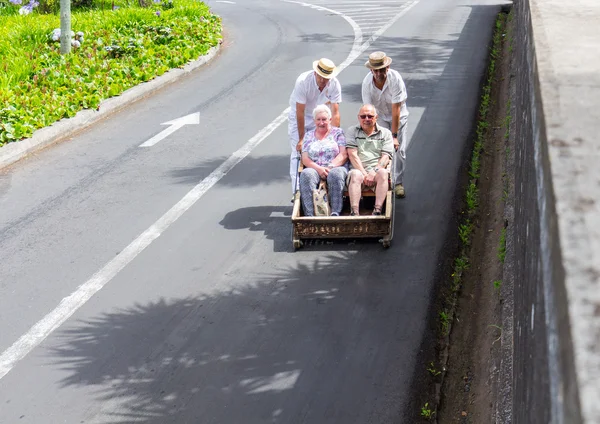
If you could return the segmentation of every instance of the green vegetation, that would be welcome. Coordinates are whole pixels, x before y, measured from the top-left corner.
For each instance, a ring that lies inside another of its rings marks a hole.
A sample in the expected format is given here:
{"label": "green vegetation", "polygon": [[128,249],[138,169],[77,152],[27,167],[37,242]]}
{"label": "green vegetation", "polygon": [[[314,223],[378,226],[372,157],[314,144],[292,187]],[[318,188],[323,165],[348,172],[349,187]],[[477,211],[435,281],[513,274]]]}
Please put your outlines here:
{"label": "green vegetation", "polygon": [[[485,144],[485,138],[490,127],[489,114],[492,98],[491,100],[492,85],[496,76],[496,63],[501,53],[503,33],[508,18],[506,14],[500,13],[497,17],[487,73],[487,77],[482,90],[478,120],[476,125],[475,138],[468,173],[469,179],[465,194],[465,208],[461,214],[462,218],[458,228],[458,232],[461,244],[459,252],[454,260],[449,293],[445,293],[445,305],[438,315],[441,336],[445,337],[449,335],[462,282],[463,273],[470,268],[469,250],[471,243],[471,238],[474,231],[474,224],[479,205],[479,189],[478,185],[481,174],[481,159]],[[421,409],[421,416],[427,419],[432,419],[435,414],[435,408],[431,408],[428,402]],[[442,371],[437,371],[431,362],[427,370],[434,377],[443,376]],[[501,280],[492,282],[497,289],[501,286]],[[507,118],[504,124],[509,126],[511,118]]]}
{"label": "green vegetation", "polygon": [[[451,286],[451,292],[446,300],[448,307],[439,313],[442,332],[445,336],[450,328],[458,293],[462,283],[462,275],[470,267],[469,253],[470,239],[473,232],[473,222],[479,206],[479,194],[478,181],[480,177],[481,156],[485,146],[485,137],[490,126],[488,115],[490,109],[492,85],[495,77],[496,63],[501,51],[503,32],[507,18],[506,14],[501,13],[496,20],[493,38],[493,44],[491,49],[486,81],[482,90],[481,100],[479,110],[479,118],[477,122],[475,139],[468,173],[469,181],[465,195],[465,209],[462,213],[463,218],[458,229],[461,245],[460,252],[454,261]],[[505,124],[509,123],[508,119]]]}
{"label": "green vegetation", "polygon": [[470,239],[473,228],[473,226],[470,220],[466,219],[467,220],[463,223],[459,225],[459,235],[462,245],[466,245],[470,244]]}
{"label": "green vegetation", "polygon": [[421,409],[421,416],[427,419],[431,419],[434,417],[435,413],[429,406],[429,403],[425,403],[425,404]]}
{"label": "green vegetation", "polygon": [[427,369],[427,370],[433,377],[437,376],[441,374],[441,371],[437,370],[433,361],[431,361]]}
{"label": "green vegetation", "polygon": [[505,260],[506,250],[506,229],[504,226],[501,231],[498,249],[498,258],[503,264]]}
{"label": "green vegetation", "polygon": [[446,335],[449,333],[450,319],[449,315],[446,311],[442,311],[439,313],[441,328],[443,334]]}
{"label": "green vegetation", "polygon": [[[19,14],[20,5],[13,4],[22,0],[0,0],[0,122],[0,145],[30,137],[35,129],[47,126],[63,118],[72,117],[81,109],[97,108],[102,100],[115,96],[140,83],[150,80],[172,68],[177,68],[207,53],[210,48],[217,45],[221,37],[221,22],[218,16],[212,15],[205,4],[194,0],[154,0],[149,6],[144,3],[114,3],[84,8],[91,0],[75,2],[71,26],[81,46],[74,46],[71,54],[61,56],[55,30],[61,26],[59,16],[55,14],[41,14],[42,5],[23,15]],[[46,1],[42,4],[49,10],[55,10],[54,3]]]}

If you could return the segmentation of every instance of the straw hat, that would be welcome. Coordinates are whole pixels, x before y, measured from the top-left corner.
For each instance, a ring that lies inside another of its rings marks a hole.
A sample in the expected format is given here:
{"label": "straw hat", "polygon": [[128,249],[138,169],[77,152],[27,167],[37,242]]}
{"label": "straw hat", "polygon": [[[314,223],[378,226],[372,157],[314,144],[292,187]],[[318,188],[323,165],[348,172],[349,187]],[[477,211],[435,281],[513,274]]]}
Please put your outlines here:
{"label": "straw hat", "polygon": [[334,63],[330,60],[326,58],[322,58],[313,62],[313,70],[322,77],[326,79],[330,79],[334,77],[337,69]]}
{"label": "straw hat", "polygon": [[384,68],[388,66],[392,63],[392,58],[388,57],[384,52],[379,51],[369,54],[369,60],[365,64],[366,67],[370,69],[379,69]]}

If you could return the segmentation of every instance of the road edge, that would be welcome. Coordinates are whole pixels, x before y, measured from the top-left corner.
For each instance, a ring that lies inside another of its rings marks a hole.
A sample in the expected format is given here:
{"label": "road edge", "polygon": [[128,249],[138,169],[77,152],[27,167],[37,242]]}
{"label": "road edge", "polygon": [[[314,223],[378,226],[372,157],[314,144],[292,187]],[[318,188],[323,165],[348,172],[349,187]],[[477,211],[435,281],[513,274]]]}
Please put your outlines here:
{"label": "road edge", "polygon": [[[434,388],[426,403],[420,406],[421,417],[423,422],[467,422],[472,411],[455,404],[449,406],[447,396],[448,390],[457,390],[448,379],[456,378],[450,372],[457,370],[456,357],[452,359],[451,346],[461,342],[456,340],[456,329],[460,314],[464,312],[460,304],[468,294],[471,300],[475,299],[465,286],[469,279],[476,280],[478,257],[473,257],[473,244],[477,231],[481,232],[482,217],[477,215],[482,213],[481,199],[489,194],[480,192],[484,175],[483,165],[485,150],[490,148],[489,143],[490,133],[496,130],[491,124],[491,120],[496,118],[492,109],[497,99],[492,96],[500,82],[498,78],[501,56],[496,56],[495,48],[503,54],[508,18],[512,8],[508,6],[499,6],[491,31],[484,73],[481,78],[478,106],[470,137],[474,140],[467,144],[465,156],[469,157],[461,178],[463,182],[457,188],[457,195],[459,199],[459,213],[456,219],[455,239],[456,251],[448,259],[451,263],[451,275],[443,277],[433,320],[437,337],[437,358],[428,364],[426,370]],[[495,415],[495,404],[499,396],[498,387],[492,387],[490,378],[497,371],[492,364],[485,384],[489,384],[491,405],[488,412]],[[473,376],[467,374],[461,376],[464,383],[464,393],[470,393]],[[458,418],[449,413],[449,407],[460,408],[455,412],[462,413]],[[498,216],[503,222],[505,212],[503,207]],[[484,338],[484,331],[476,335]],[[491,350],[489,354],[490,362],[493,357]],[[470,289],[477,287],[471,283]]]}
{"label": "road edge", "polygon": [[223,39],[221,38],[216,46],[210,48],[207,53],[196,60],[188,63],[181,68],[174,68],[151,80],[137,85],[125,91],[121,94],[102,101],[97,109],[85,109],[78,112],[74,117],[62,119],[46,127],[36,130],[30,138],[6,144],[0,147],[0,169],[8,167],[34,153],[61,141],[77,132],[90,126],[131,104],[148,96],[180,79],[206,64],[216,57],[220,50]]}

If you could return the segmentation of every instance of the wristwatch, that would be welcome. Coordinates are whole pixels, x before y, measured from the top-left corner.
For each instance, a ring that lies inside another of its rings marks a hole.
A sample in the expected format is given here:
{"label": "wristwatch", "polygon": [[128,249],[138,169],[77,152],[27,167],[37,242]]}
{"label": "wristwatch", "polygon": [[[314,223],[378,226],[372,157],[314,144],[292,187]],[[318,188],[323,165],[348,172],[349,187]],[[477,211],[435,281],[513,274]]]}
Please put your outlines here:
{"label": "wristwatch", "polygon": [[398,134],[399,133],[392,133],[393,138],[397,138]]}

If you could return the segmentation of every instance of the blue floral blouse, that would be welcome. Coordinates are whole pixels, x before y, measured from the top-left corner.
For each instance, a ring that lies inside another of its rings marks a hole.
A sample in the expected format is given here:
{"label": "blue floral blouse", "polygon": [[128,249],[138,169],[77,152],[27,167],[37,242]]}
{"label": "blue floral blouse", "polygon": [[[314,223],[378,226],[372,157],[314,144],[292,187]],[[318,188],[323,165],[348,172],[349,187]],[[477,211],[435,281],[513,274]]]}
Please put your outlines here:
{"label": "blue floral blouse", "polygon": [[303,139],[302,152],[307,152],[310,159],[320,166],[328,166],[340,152],[340,147],[346,147],[346,141],[344,133],[342,129],[337,127],[332,127],[328,135],[321,140],[316,139],[315,134],[315,130],[308,132]]}

